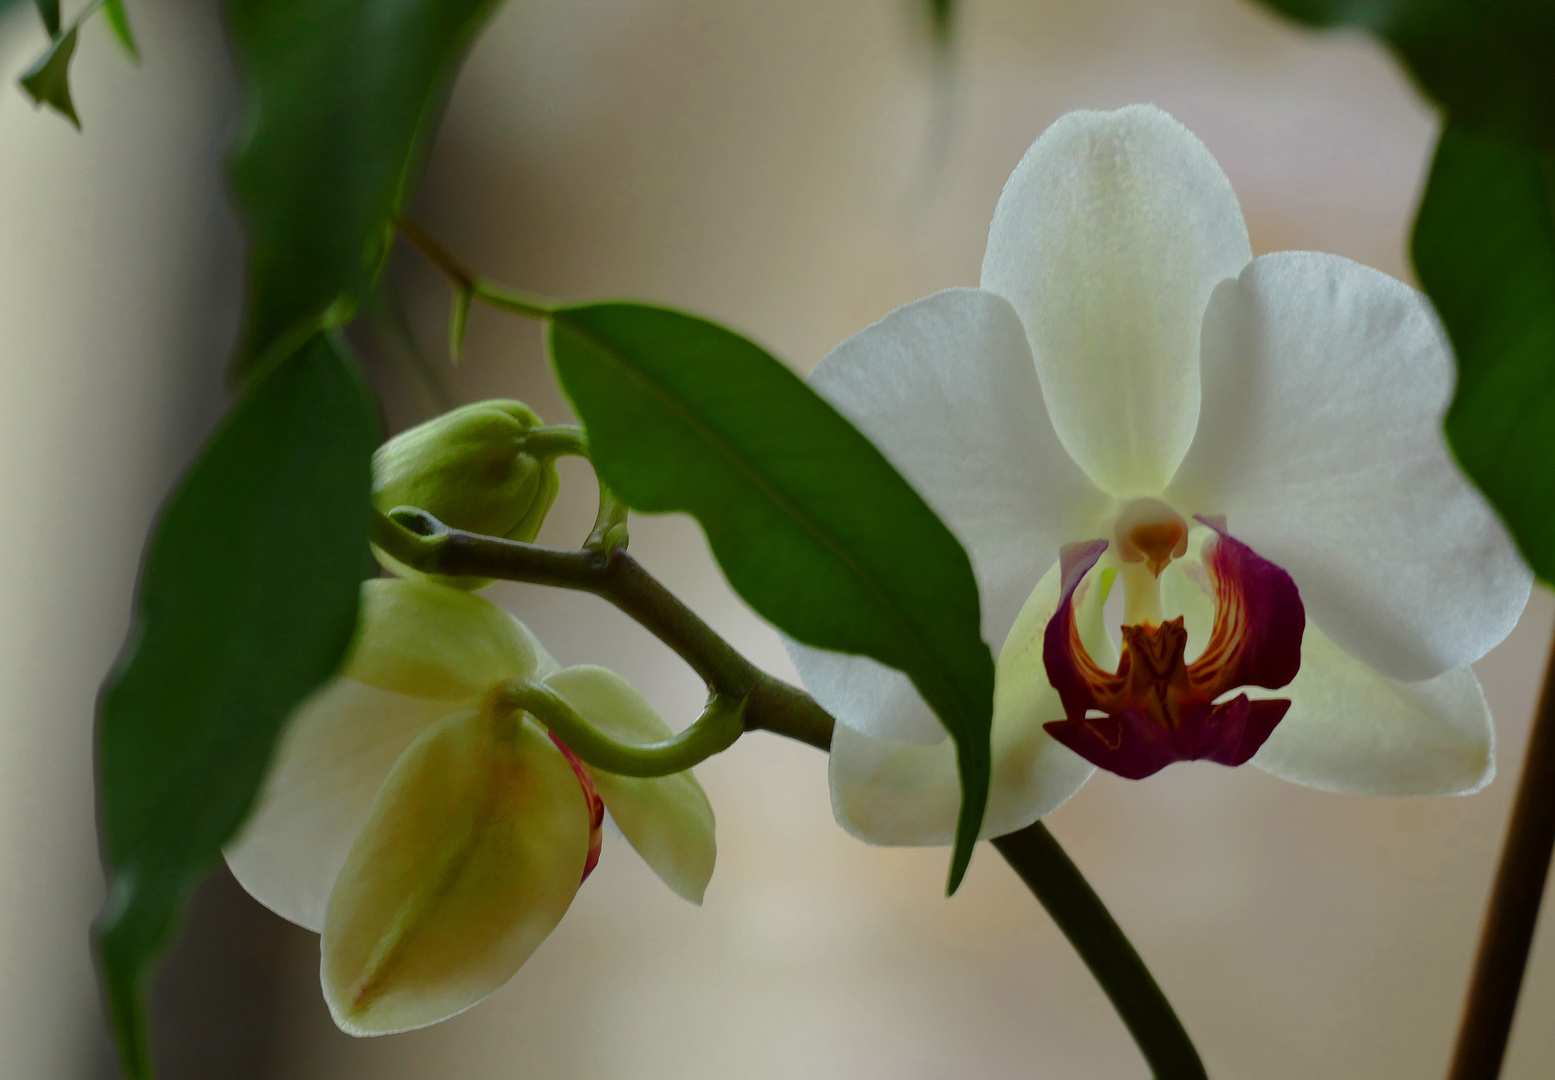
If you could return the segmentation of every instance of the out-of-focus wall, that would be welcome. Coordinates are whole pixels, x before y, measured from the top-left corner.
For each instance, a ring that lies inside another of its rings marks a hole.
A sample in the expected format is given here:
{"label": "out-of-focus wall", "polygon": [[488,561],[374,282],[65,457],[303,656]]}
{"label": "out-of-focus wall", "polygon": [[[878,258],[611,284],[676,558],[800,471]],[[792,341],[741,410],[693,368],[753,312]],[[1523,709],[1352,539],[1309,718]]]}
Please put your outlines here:
{"label": "out-of-focus wall", "polygon": [[[143,537],[156,507],[220,408],[238,290],[239,241],[221,189],[222,144],[232,107],[232,79],[215,7],[189,0],[138,0],[129,6],[144,55],[138,67],[119,54],[100,18],[86,28],[75,62],[74,96],[86,130],[79,134],[58,116],[33,111],[12,80],[46,43],[30,3],[0,27],[0,420],[0,500],[6,515],[6,571],[0,575],[0,1076],[7,1080],[66,1080],[117,1075],[105,1042],[86,934],[104,894],[96,847],[92,777],[92,716],[96,691],[123,640]],[[196,931],[157,989],[164,1019],[175,1019],[176,1038],[159,1040],[169,1080],[240,1073],[186,1068],[216,1035],[232,1043],[235,1027],[212,1008],[224,995],[192,992],[202,962],[235,968],[231,931],[253,932],[228,903],[221,935],[199,934],[223,906],[219,883],[196,903]],[[250,991],[244,1012],[263,1008]]]}
{"label": "out-of-focus wall", "polygon": [[[1223,164],[1244,202],[1256,250],[1319,247],[1404,275],[1407,222],[1434,134],[1434,119],[1386,56],[1361,38],[1303,36],[1240,0],[969,0],[954,78],[936,83],[909,0],[738,2],[723,0],[589,0],[508,5],[477,52],[456,97],[417,213],[477,268],[517,286],[562,296],[631,295],[700,310],[752,333],[800,369],[894,306],[939,288],[976,282],[987,222],[1004,179],[1032,138],[1066,109],[1155,101],[1196,129]],[[821,755],[757,735],[699,770],[719,813],[720,865],[701,911],[670,897],[617,835],[558,931],[509,985],[470,1013],[423,1033],[360,1043],[333,1031],[315,991],[316,942],[299,936],[295,992],[281,1040],[285,1080],[541,1077],[551,1080],[1130,1078],[1146,1074],[1124,1031],[1062,938],[991,849],[980,850],[961,895],[942,898],[947,852],[867,849],[832,824]],[[1481,666],[1500,720],[1503,779],[1482,796],[1456,800],[1349,799],[1296,788],[1252,770],[1185,764],[1139,785],[1102,775],[1050,821],[1156,971],[1218,1078],[1412,1080],[1444,1069],[1553,611],[1541,593],[1517,635]],[[538,589],[499,587],[495,593],[535,626],[562,661],[617,665],[676,719],[694,716],[700,689],[667,652],[596,600]],[[691,523],[639,518],[633,550],[750,655],[778,672],[791,672],[775,637],[728,594]],[[462,396],[515,395],[562,419],[533,325],[477,310],[457,388]],[[1554,1049],[1555,959],[1546,945],[1535,959],[1508,1078],[1544,1078]],[[411,258],[401,268],[419,303],[428,351],[440,349],[446,289]],[[588,474],[576,470],[577,493],[546,534],[563,543],[587,530]],[[414,421],[425,402],[403,383],[389,403],[397,424]],[[934,146],[946,88],[952,108],[942,156]],[[408,377],[385,364],[385,385]]]}

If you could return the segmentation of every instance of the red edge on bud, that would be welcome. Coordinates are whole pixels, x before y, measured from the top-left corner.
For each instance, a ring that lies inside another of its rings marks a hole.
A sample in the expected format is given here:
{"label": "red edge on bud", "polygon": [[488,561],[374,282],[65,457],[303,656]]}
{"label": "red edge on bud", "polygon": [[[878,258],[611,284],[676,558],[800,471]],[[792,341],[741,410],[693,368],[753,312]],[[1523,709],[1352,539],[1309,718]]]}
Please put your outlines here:
{"label": "red edge on bud", "polygon": [[547,732],[551,740],[567,760],[579,782],[590,817],[589,848],[580,882],[586,881],[598,863],[602,848],[602,828],[605,810],[604,803],[584,763],[552,732]]}
{"label": "red edge on bud", "polygon": [[1141,779],[1178,760],[1208,760],[1233,767],[1244,763],[1262,746],[1289,709],[1289,700],[1250,700],[1244,693],[1216,705],[1216,699],[1241,686],[1275,689],[1288,684],[1298,672],[1305,613],[1295,584],[1286,572],[1225,532],[1224,521],[1198,518],[1218,534],[1208,546],[1204,560],[1214,586],[1215,614],[1210,641],[1192,665],[1184,661],[1187,636],[1181,616],[1164,622],[1123,627],[1123,652],[1116,672],[1106,672],[1092,660],[1080,639],[1072,601],[1077,588],[1108,546],[1101,540],[1068,545],[1061,552],[1062,593],[1059,605],[1045,632],[1043,657],[1050,682],[1060,695],[1066,718],[1043,725],[1056,740],[1095,765],[1129,779]]}

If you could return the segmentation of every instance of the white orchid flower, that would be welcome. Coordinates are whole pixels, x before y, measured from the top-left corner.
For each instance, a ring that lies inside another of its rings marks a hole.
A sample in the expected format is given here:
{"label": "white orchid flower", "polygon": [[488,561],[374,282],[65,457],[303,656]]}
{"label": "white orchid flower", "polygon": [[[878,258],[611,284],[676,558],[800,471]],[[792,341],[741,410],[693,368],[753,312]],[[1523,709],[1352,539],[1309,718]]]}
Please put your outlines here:
{"label": "white orchid flower", "polygon": [[[1508,634],[1526,603],[1532,580],[1497,517],[1455,467],[1439,431],[1454,375],[1444,336],[1423,296],[1386,275],[1337,256],[1290,251],[1254,258],[1233,189],[1205,147],[1174,119],[1152,106],[1064,115],[1028,151],[1003,189],[990,229],[979,288],[951,288],[900,308],[838,347],[817,366],[809,382],[876,443],[966,545],[980,585],[984,637],[997,651],[992,790],[982,835],[997,836],[1026,826],[1065,802],[1099,766],[1135,778],[1188,758],[1255,765],[1299,784],[1353,793],[1468,793],[1493,775],[1492,720],[1470,664]],[[953,746],[906,678],[872,661],[788,644],[806,686],[839,720],[830,762],[834,811],[846,829],[875,844],[951,843],[959,797]],[[1123,655],[1116,665],[1100,617],[1101,595],[1116,575],[1124,587]]]}
{"label": "white orchid flower", "polygon": [[715,861],[714,813],[690,771],[653,779],[622,777],[583,764],[529,716],[497,708],[492,689],[511,679],[542,680],[597,729],[626,743],[647,744],[668,738],[672,731],[643,696],[613,672],[589,665],[561,669],[523,625],[485,598],[426,581],[379,579],[364,583],[359,636],[342,674],[302,705],[290,722],[258,805],[226,856],[234,875],[251,895],[280,915],[322,935],[321,983],[339,1027],[354,1035],[386,1034],[436,1023],[474,1005],[508,980],[555,927],[598,859],[603,812],[607,807],[624,835],[672,891],[699,905]]}

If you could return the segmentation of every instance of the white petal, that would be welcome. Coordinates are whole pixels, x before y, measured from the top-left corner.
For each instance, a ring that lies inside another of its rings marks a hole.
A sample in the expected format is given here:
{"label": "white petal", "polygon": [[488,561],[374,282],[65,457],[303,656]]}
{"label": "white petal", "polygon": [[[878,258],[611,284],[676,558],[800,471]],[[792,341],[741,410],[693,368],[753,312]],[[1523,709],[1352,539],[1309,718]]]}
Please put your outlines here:
{"label": "white petal", "polygon": [[[808,383],[868,436],[917,490],[966,547],[979,582],[983,637],[997,650],[1025,599],[1066,539],[1086,534],[1109,504],[1063,449],[1049,421],[1024,330],[1008,302],[978,289],[950,289],[906,305],[838,346],[814,368]],[[843,723],[877,737],[927,743],[942,741],[945,731],[904,675],[865,658],[845,656],[786,642],[810,693]]]}
{"label": "white petal", "polygon": [[1252,259],[1245,224],[1230,184],[1204,145],[1177,121],[1153,106],[1133,106],[1113,112],[1074,111],[1058,119],[1030,148],[1004,187],[992,222],[982,270],[982,286],[1009,299],[1026,327],[1055,429],[1064,444],[1100,487],[1117,496],[1158,495],[1191,442],[1199,409],[1199,331],[1205,304],[1217,282],[1235,275]]}
{"label": "white petal", "polygon": [[1476,676],[1470,668],[1456,668],[1426,681],[1406,683],[1386,678],[1347,653],[1309,622],[1303,638],[1301,669],[1292,684],[1278,691],[1260,691],[1256,696],[1290,698],[1293,706],[1251,762],[1278,777],[1323,790],[1360,794],[1467,794],[1483,788],[1494,776],[1494,733],[1490,712]]}
{"label": "white petal", "polygon": [[[993,763],[990,798],[981,834],[984,838],[1002,835],[1027,826],[1065,802],[1094,773],[1094,767],[1052,739],[1041,725],[1063,717],[1063,707],[1048,681],[1042,661],[1042,635],[1056,607],[1060,574],[1056,565],[1046,573],[1022,609],[998,659],[992,739]],[[834,734],[830,758],[830,778],[834,815],[845,830],[872,844],[899,846],[947,845],[952,842],[961,799],[954,747],[948,741],[932,747],[873,739],[839,724]],[[1093,657],[1106,667],[1115,664],[1115,653],[1101,622],[1103,594],[1094,571],[1079,608],[1083,638]]]}
{"label": "white petal", "polygon": [[1186,512],[1224,514],[1234,535],[1291,573],[1310,619],[1347,650],[1390,677],[1415,680],[1467,665],[1501,640],[1518,620],[1533,580],[1496,516],[1451,460],[1439,426],[1454,381],[1450,353],[1423,296],[1380,272],[1331,255],[1288,252],[1262,257],[1216,292],[1205,318],[1202,411],[1198,435],[1168,494]]}
{"label": "white petal", "polygon": [[471,700],[505,677],[537,677],[556,669],[556,664],[525,626],[488,599],[435,583],[393,578],[380,578],[364,582],[358,636],[344,674],[385,690],[417,697],[460,702]]}
{"label": "white petal", "polygon": [[387,779],[349,855],[330,898],[321,945],[321,983],[332,1015],[340,1029],[358,1036],[387,1034],[437,1023],[477,1003],[509,979],[559,922],[579,887],[589,845],[590,813],[576,774],[545,733],[530,721],[503,722],[470,710],[443,718],[407,749]]}
{"label": "white petal", "polygon": [[[691,770],[659,778],[624,777],[586,766],[610,814],[626,838],[661,879],[680,896],[700,905],[716,861],[714,810]],[[674,733],[648,700],[620,675],[601,667],[585,665],[561,669],[545,681],[598,729],[624,742],[647,744],[668,739]]]}
{"label": "white petal", "polygon": [[289,722],[259,800],[242,831],[224,853],[235,878],[254,897],[277,914],[314,932],[322,931],[329,892],[383,782],[401,753],[430,725],[453,709],[448,703],[406,697],[340,677],[302,704]]}

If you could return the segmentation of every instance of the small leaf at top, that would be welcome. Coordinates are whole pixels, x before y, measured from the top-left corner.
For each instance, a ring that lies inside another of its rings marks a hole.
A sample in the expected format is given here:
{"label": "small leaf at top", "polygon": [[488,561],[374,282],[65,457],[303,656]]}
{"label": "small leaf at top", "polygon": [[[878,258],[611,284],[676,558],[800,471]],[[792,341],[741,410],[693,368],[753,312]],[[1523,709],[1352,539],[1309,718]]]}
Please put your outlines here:
{"label": "small leaf at top", "polygon": [[81,124],[71,97],[69,82],[69,67],[78,43],[79,26],[72,26],[67,32],[52,42],[49,48],[20,79],[20,84],[38,106],[48,105],[64,116],[79,130]]}
{"label": "small leaf at top", "polygon": [[117,41],[131,59],[138,61],[140,56],[123,0],[104,0],[103,8],[105,17]]}
{"label": "small leaf at top", "polygon": [[284,722],[296,705],[334,673],[350,643],[368,550],[370,461],[378,436],[375,407],[355,364],[332,337],[320,335],[254,381],[174,492],[152,534],[138,591],[138,610],[124,658],[108,679],[100,703],[98,758],[101,830],[111,883],[109,900],[95,927],[109,1014],[126,1073],[134,1080],[152,1075],[142,994],[152,965],[175,931],[186,897],[240,826],[260,786]]}
{"label": "small leaf at top", "polygon": [[1555,583],[1555,212],[1555,155],[1548,151],[1502,144],[1449,124],[1441,137],[1415,227],[1412,251],[1417,272],[1441,315],[1455,350],[1459,381],[1446,420],[1446,433],[1461,465],[1501,513],[1534,571],[1547,583]]}
{"label": "small leaf at top", "polygon": [[994,664],[979,628],[979,597],[969,558],[953,534],[867,438],[770,354],[743,337],[702,319],[645,305],[607,303],[561,308],[552,317],[549,338],[556,371],[588,431],[591,455],[603,480],[629,507],[646,512],[688,512],[699,521],[730,584],[756,611],[796,639],[813,646],[867,656],[906,673],[956,742],[963,797],[949,887],[959,885],[976,841],[988,795]]}
{"label": "small leaf at top", "polygon": [[429,137],[459,63],[497,0],[228,0],[229,21],[245,85],[245,118],[231,162],[231,182],[248,228],[249,250],[246,325],[237,360],[238,371],[251,370],[268,351],[286,351],[342,302],[348,308],[364,301],[387,252],[391,219],[412,190]]}

